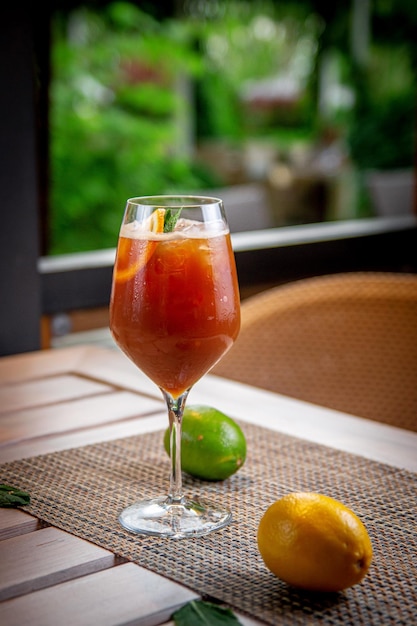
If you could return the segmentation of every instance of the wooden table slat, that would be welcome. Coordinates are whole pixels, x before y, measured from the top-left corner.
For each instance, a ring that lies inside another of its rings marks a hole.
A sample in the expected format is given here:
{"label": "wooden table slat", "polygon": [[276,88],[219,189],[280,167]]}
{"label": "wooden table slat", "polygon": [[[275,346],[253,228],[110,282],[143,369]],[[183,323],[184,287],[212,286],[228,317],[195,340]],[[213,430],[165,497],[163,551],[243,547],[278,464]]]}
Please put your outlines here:
{"label": "wooden table slat", "polygon": [[13,537],[38,530],[40,527],[40,523],[38,519],[29,514],[17,509],[0,508],[0,541]]}
{"label": "wooden table slat", "polygon": [[27,595],[3,602],[1,606],[1,616],[7,626],[21,626],[26,623],[32,626],[54,626],[65,623],[65,626],[84,626],[88,625],[113,626],[155,626],[169,620],[172,614],[185,603],[198,597],[195,593],[158,575],[143,569],[133,564],[127,563],[119,566],[61,584]]}
{"label": "wooden table slat", "polygon": [[61,375],[46,379],[42,379],[34,381],[22,382],[6,387],[0,387],[0,413],[7,413],[37,406],[47,406],[59,402],[75,398],[107,393],[111,392],[113,389],[108,385],[84,379],[78,376],[70,375]]}
{"label": "wooden table slat", "polygon": [[86,356],[93,349],[88,346],[75,346],[60,350],[48,350],[12,355],[0,359],[0,386],[4,386],[12,383],[14,384],[23,381],[37,380],[41,378],[58,375],[74,371],[78,365]]}
{"label": "wooden table slat", "polygon": [[165,412],[150,416],[140,416],[136,419],[131,419],[97,427],[64,432],[48,436],[16,442],[11,445],[0,446],[0,462],[4,463],[25,458],[58,451],[104,441],[126,437],[167,428],[168,420]]}
{"label": "wooden table slat", "polygon": [[[108,424],[112,422],[128,420],[139,415],[148,415],[161,410],[161,402],[129,392],[117,391],[112,393],[100,394],[60,403],[59,408],[55,405],[30,408],[4,415],[1,421],[0,432],[0,444],[5,443],[11,444],[18,441],[28,440],[35,437],[48,436]],[[0,462],[2,459],[2,451],[0,447]]]}
{"label": "wooden table slat", "polygon": [[5,540],[0,543],[0,601],[21,595],[71,579],[114,566],[117,558],[110,552],[55,528],[48,527],[17,537]]}

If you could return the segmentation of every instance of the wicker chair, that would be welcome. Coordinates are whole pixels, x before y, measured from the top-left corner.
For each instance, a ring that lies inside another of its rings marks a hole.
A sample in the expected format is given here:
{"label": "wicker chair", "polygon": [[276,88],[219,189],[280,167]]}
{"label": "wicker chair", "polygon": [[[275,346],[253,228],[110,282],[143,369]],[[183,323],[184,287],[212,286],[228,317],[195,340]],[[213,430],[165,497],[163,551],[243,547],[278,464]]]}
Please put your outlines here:
{"label": "wicker chair", "polygon": [[301,280],[257,294],[242,302],[242,326],[239,338],[228,354],[217,365],[211,373],[328,407],[417,432],[417,275],[366,272],[332,275]]}

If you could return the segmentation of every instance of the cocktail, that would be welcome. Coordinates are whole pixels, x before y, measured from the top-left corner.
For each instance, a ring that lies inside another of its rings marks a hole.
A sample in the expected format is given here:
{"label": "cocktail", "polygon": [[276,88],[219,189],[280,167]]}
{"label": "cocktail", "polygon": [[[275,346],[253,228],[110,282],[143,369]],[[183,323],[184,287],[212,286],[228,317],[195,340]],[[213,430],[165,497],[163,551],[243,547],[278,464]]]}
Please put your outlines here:
{"label": "cocktail", "polygon": [[216,364],[232,345],[238,334],[240,326],[239,291],[230,235],[221,200],[215,198],[184,196],[139,197],[128,200],[120,233],[114,270],[110,309],[110,327],[115,341],[126,354],[161,390],[167,404],[170,430],[170,448],[171,468],[168,494],[132,504],[121,513],[119,519],[122,525],[132,532],[177,538],[207,534],[230,523],[231,513],[214,503],[189,499],[183,494],[181,470],[181,423],[187,397],[193,385]]}

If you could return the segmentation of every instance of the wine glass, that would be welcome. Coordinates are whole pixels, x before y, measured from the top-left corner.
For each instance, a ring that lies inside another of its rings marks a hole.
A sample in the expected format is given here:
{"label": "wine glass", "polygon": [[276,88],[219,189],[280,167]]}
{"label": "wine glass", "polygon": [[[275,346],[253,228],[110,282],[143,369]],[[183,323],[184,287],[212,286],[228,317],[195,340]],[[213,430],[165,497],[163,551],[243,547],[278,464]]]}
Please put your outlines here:
{"label": "wine glass", "polygon": [[238,282],[229,231],[222,201],[216,198],[196,196],[150,196],[128,199],[117,246],[110,305],[110,328],[115,341],[125,353],[161,390],[167,406],[169,419],[171,468],[168,494],[135,503],[123,510],[119,517],[121,525],[130,531],[143,534],[177,538],[204,535],[229,523],[232,514],[215,503],[191,500],[183,494],[181,468],[181,426],[186,400],[193,385],[216,364],[232,345],[238,334],[240,326],[240,308]]}

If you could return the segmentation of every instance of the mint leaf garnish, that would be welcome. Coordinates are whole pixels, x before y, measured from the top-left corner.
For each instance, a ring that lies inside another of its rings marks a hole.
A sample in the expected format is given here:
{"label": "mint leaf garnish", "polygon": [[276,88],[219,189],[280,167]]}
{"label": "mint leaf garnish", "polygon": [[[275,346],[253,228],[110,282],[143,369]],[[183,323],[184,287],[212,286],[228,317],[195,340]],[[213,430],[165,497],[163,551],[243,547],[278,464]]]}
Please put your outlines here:
{"label": "mint leaf garnish", "polygon": [[239,621],[230,609],[224,608],[209,602],[200,601],[191,601],[173,614],[172,618],[177,626],[242,626],[241,622]]}
{"label": "mint leaf garnish", "polygon": [[12,508],[25,505],[30,503],[30,495],[26,492],[20,490],[14,487],[4,484],[0,484],[0,507],[5,508]]}
{"label": "mint leaf garnish", "polygon": [[177,210],[173,211],[173,210],[168,208],[165,212],[164,221],[164,230],[163,228],[164,233],[171,232],[174,230],[176,224],[182,210],[182,207]]}

